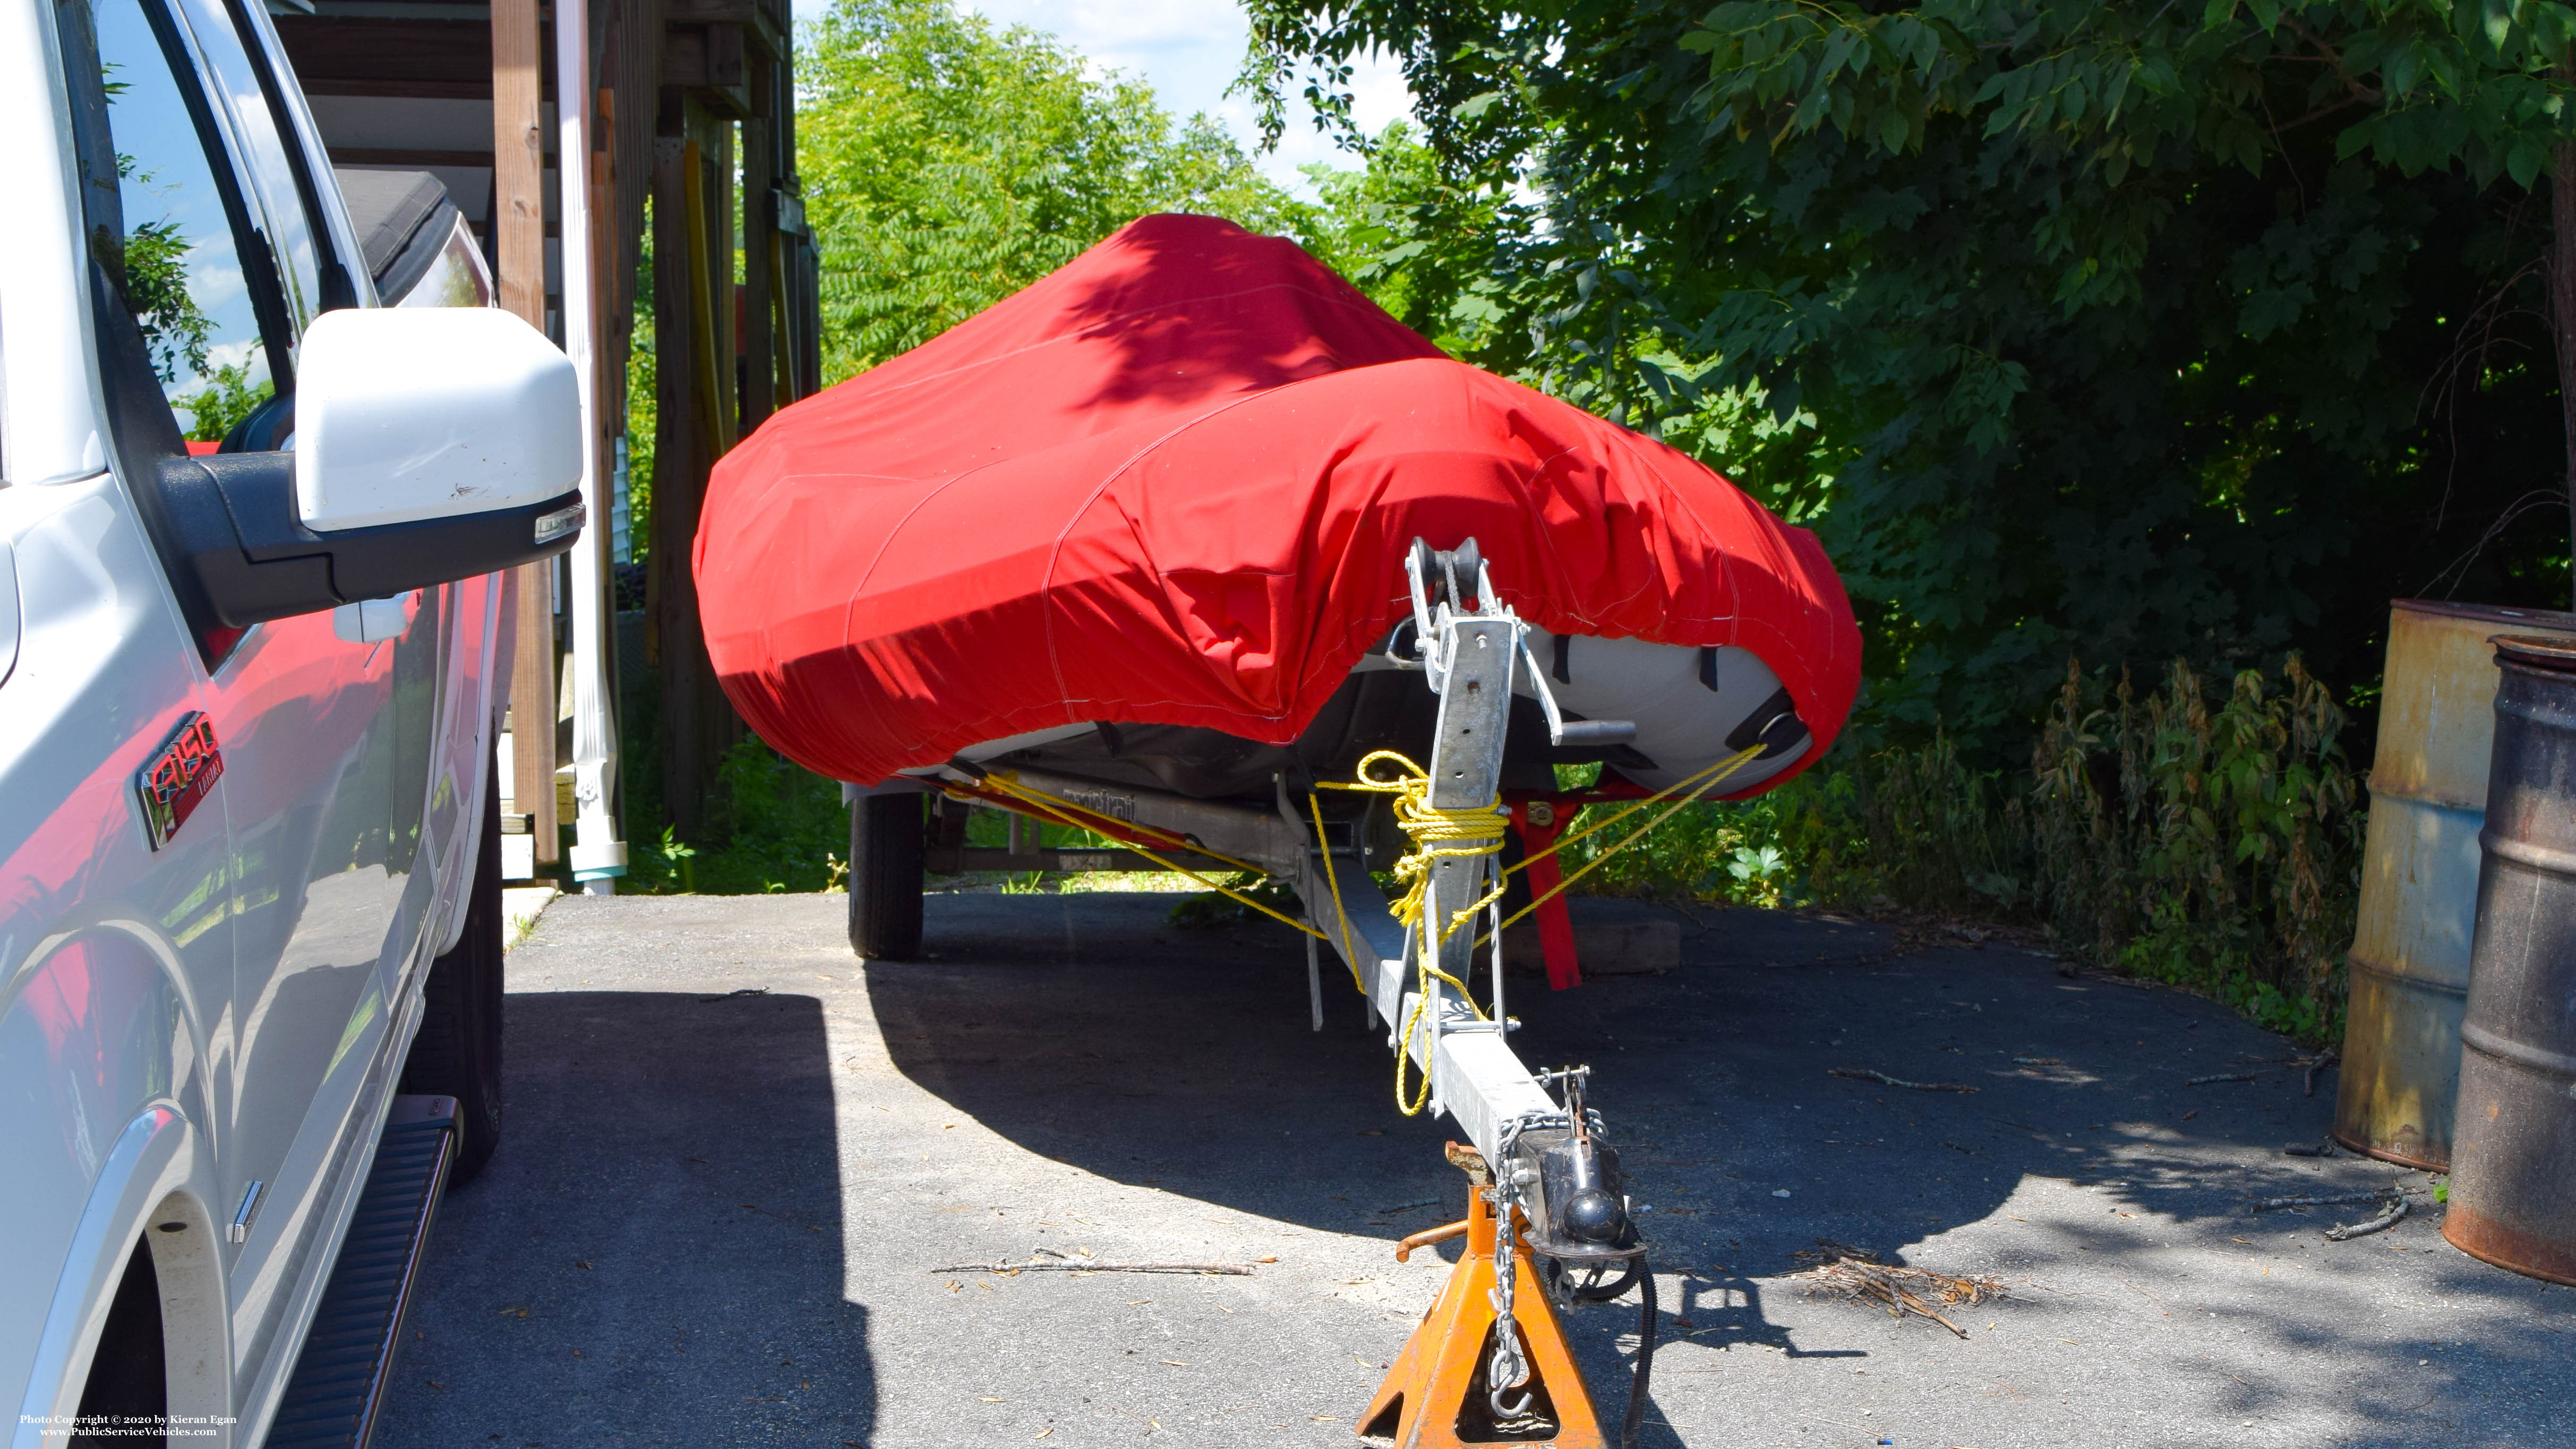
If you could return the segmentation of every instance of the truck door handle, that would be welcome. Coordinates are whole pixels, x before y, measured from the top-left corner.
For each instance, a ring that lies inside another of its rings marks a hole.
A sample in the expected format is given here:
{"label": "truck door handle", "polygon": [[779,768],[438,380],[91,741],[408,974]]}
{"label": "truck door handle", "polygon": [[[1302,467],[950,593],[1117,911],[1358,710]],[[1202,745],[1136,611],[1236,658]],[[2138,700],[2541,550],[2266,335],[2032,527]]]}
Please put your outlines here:
{"label": "truck door handle", "polygon": [[331,612],[334,635],[344,642],[372,644],[400,638],[410,627],[418,591],[412,590],[390,598],[364,600],[335,607]]}

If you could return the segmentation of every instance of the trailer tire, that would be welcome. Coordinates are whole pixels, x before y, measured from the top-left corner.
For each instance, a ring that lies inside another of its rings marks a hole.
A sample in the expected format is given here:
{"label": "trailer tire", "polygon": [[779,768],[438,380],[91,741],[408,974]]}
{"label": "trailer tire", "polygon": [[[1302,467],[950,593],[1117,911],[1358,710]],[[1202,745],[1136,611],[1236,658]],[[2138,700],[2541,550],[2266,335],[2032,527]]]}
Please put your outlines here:
{"label": "trailer tire", "polygon": [[451,1190],[479,1176],[496,1149],[503,1111],[504,916],[498,777],[490,771],[464,929],[454,947],[432,962],[425,985],[421,1023],[404,1066],[399,1091],[407,1093],[454,1097],[461,1140],[447,1178]]}
{"label": "trailer tire", "polygon": [[919,958],[922,943],[925,855],[924,795],[906,794],[863,796],[852,803],[848,884],[848,923],[850,944],[857,955],[871,960],[910,961]]}

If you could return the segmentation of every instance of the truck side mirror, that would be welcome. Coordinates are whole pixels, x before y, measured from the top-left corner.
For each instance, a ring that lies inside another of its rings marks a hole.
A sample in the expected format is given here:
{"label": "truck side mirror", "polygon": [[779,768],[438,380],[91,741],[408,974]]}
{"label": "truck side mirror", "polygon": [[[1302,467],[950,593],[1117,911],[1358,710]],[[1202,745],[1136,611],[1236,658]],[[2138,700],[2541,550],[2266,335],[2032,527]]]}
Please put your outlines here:
{"label": "truck side mirror", "polygon": [[296,403],[295,480],[298,521],[318,535],[541,504],[577,487],[582,464],[576,371],[568,357],[536,330],[510,312],[488,308],[340,310],[318,317],[303,337]]}
{"label": "truck side mirror", "polygon": [[574,368],[562,352],[516,316],[493,309],[352,309],[324,314],[306,333],[299,372],[294,446],[285,451],[165,459],[158,482],[183,566],[193,573],[222,625],[240,627],[496,571],[564,552],[582,530],[580,413]]}

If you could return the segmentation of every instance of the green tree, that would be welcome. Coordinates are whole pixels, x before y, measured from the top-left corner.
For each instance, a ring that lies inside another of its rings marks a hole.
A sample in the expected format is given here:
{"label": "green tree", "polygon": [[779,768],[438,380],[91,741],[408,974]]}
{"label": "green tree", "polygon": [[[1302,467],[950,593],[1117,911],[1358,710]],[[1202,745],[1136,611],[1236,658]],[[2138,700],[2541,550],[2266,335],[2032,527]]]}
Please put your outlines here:
{"label": "green tree", "polygon": [[1942,719],[1997,762],[2016,751],[2063,658],[2261,662],[2301,643],[2326,677],[2368,677],[2389,595],[2461,590],[2508,603],[2564,599],[2568,550],[2559,531],[2514,523],[2576,483],[2551,352],[2551,224],[2532,191],[2566,155],[2570,6],[2299,0],[2276,4],[1943,0],[1922,4],[1561,0],[1250,0],[1256,48],[1247,74],[1279,127],[1297,90],[1328,126],[1348,116],[1343,66],[1369,46],[1401,56],[1441,171],[1453,188],[1519,188],[1534,215],[1490,239],[1488,291],[1532,337],[1528,379],[1682,444],[1822,531],[1865,618],[1877,718],[1925,730]]}
{"label": "green tree", "polygon": [[210,385],[201,392],[178,399],[178,406],[187,410],[193,423],[186,436],[195,441],[221,442],[235,426],[246,420],[273,395],[273,383],[264,376],[254,381],[247,363],[221,365],[206,375]]}
{"label": "green tree", "polygon": [[1304,236],[1314,227],[1315,212],[1266,180],[1219,125],[1205,115],[1178,122],[1158,106],[1149,88],[1117,74],[1095,75],[1077,53],[1026,27],[999,28],[942,0],[837,0],[799,39],[799,166],[822,262],[826,378],[845,377],[926,341],[1056,269],[1124,223],[1153,211],[1182,210],[1226,216],[1256,231]]}
{"label": "green tree", "polygon": [[1527,229],[1528,209],[1500,187],[1454,184],[1416,126],[1398,120],[1369,141],[1362,168],[1342,169],[1315,163],[1302,169],[1318,193],[1322,213],[1306,243],[1319,259],[1344,274],[1387,311],[1453,355],[1508,375],[1527,362],[1527,330],[1506,326],[1512,306],[1490,264],[1495,238]]}

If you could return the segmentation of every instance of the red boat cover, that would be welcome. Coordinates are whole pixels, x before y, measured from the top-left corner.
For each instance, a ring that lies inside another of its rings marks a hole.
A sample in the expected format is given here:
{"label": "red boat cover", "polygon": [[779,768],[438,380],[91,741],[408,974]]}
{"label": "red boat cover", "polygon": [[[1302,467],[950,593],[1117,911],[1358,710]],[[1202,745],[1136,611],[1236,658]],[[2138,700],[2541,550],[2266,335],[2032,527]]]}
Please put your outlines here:
{"label": "red boat cover", "polygon": [[1156,214],[1131,223],[1056,273],[921,347],[778,413],[715,466],[696,541],[695,570],[707,646],[727,694],[760,737],[812,771],[865,784],[995,738],[1091,720],[1203,726],[1270,744],[1294,740],[1369,647],[1409,612],[1402,559],[1417,534],[1442,549],[1474,537],[1503,599],[1545,630],[1752,649],[1779,676],[1823,749],[1843,724],[1858,687],[1859,638],[1846,596],[1820,545],[1674,449],[1446,356],[1294,245],[1208,217]]}

